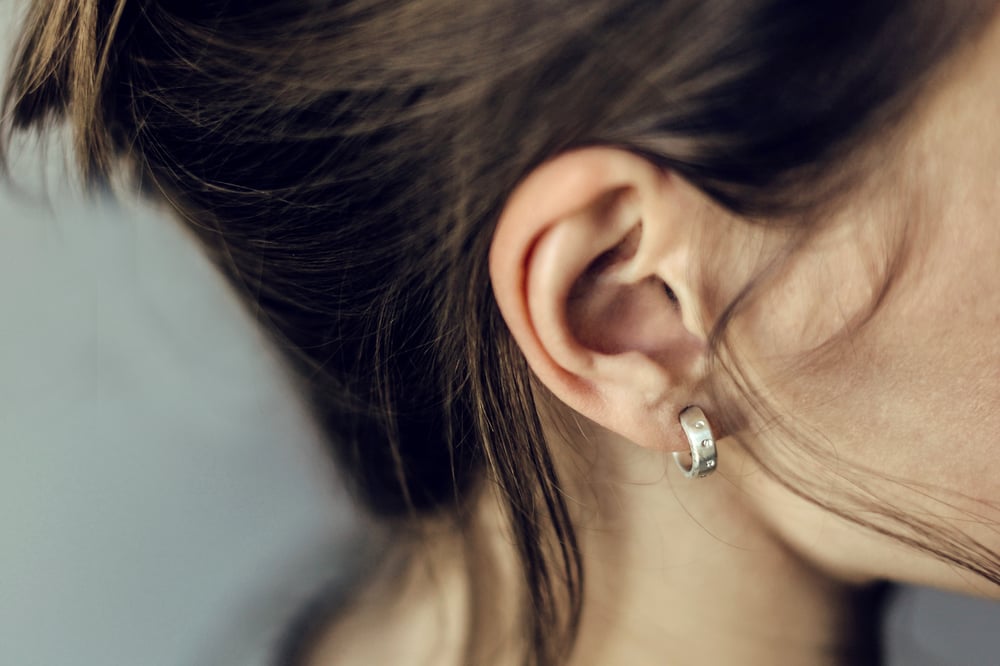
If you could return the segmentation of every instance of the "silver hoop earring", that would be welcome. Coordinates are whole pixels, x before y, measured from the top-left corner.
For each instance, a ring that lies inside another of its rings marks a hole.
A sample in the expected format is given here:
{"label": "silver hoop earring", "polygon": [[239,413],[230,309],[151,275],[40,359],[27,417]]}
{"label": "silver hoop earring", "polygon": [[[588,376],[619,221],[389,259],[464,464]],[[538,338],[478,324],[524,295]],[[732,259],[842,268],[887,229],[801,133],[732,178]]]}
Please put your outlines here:
{"label": "silver hoop earring", "polygon": [[713,433],[704,412],[698,406],[689,406],[682,411],[679,416],[680,423],[689,443],[691,459],[691,464],[688,468],[682,463],[678,452],[673,453],[674,460],[686,478],[699,478],[707,476],[716,470],[717,464],[717,455]]}

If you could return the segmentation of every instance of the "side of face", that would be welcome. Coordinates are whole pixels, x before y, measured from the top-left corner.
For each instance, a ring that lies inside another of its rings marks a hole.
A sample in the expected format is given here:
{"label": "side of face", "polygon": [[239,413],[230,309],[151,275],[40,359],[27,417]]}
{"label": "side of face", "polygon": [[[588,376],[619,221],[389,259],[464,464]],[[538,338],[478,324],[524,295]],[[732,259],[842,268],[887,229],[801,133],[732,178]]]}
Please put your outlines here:
{"label": "side of face", "polygon": [[[794,258],[777,289],[770,290],[735,334],[758,369],[802,441],[788,441],[783,455],[808,472],[819,495],[886,529],[938,546],[1000,574],[1000,542],[995,529],[1000,516],[1000,461],[996,457],[1000,422],[1000,183],[1000,42],[995,29],[932,92],[901,155],[893,155],[900,178],[848,206],[806,252]],[[754,484],[782,532],[812,557],[844,570],[992,594],[998,590],[966,573],[916,556],[888,540],[869,537],[845,538],[846,529],[808,509],[787,498],[775,501],[782,493],[762,481]],[[819,340],[864,310],[885,284],[889,285],[870,321],[827,349],[811,354],[807,340]],[[788,310],[796,315],[777,327],[771,314]],[[763,437],[754,445],[765,448],[774,443]],[[793,372],[779,370],[784,357]]]}
{"label": "side of face", "polygon": [[[1000,516],[1000,458],[995,440],[1000,432],[1000,283],[1000,29],[996,26],[931,88],[903,148],[887,156],[892,175],[845,205],[825,228],[796,250],[731,324],[726,337],[766,411],[743,405],[750,416],[740,444],[720,442],[720,467],[762,519],[794,549],[825,570],[849,580],[891,578],[1000,596],[1000,587],[904,542],[937,546],[987,572],[1000,573],[1000,536],[995,528]],[[735,220],[682,180],[625,151],[590,147],[560,156],[531,173],[512,195],[498,225],[490,257],[491,278],[502,314],[538,379],[569,408],[639,446],[666,453],[687,448],[675,417],[687,404],[702,404],[707,338],[721,307],[788,245],[789,233]],[[817,499],[820,505],[802,499],[781,481]],[[864,528],[837,515],[838,510],[876,529]]]}

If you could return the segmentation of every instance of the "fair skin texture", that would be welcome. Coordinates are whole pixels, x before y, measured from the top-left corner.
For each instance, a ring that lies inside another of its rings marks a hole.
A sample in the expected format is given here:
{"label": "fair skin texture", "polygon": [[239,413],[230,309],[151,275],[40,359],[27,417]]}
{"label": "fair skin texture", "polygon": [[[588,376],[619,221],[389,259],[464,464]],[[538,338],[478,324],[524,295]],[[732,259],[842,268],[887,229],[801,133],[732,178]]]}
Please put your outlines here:
{"label": "fair skin texture", "polygon": [[[852,592],[879,579],[918,583],[1000,598],[1000,586],[938,558],[848,521],[786,490],[761,464],[784,463],[776,474],[796,473],[793,484],[880,527],[900,528],[871,508],[922,520],[937,530],[927,540],[981,545],[977,561],[998,572],[1000,494],[1000,459],[993,450],[1000,425],[1000,302],[996,271],[1000,243],[1000,23],[996,22],[979,43],[959,54],[927,93],[884,177],[840,207],[829,225],[802,247],[729,328],[729,340],[759,392],[795,430],[790,434],[751,420],[740,445],[730,433],[719,433],[720,470],[705,480],[686,480],[668,456],[688,448],[676,416],[688,404],[699,404],[711,420],[717,407],[702,389],[707,335],[722,305],[787,244],[789,232],[736,220],[679,177],[625,151],[595,147],[563,154],[532,172],[511,195],[497,229],[489,259],[499,309],[541,385],[553,396],[548,437],[575,513],[588,576],[585,611],[574,664],[838,664],[828,649],[851,642]],[[377,600],[362,605],[349,630],[335,629],[317,651],[316,664],[338,664],[426,652],[430,664],[441,645],[427,638],[432,629],[453,645],[462,632],[464,585],[451,557],[438,551],[426,558],[435,571],[435,585],[414,584],[388,615]],[[822,356],[808,353],[864,314],[905,222],[909,251],[873,320]],[[400,641],[349,641],[374,624]],[[485,522],[497,520],[488,494],[481,507]],[[503,537],[497,536],[497,558],[509,558]],[[570,420],[575,436],[554,425]]]}

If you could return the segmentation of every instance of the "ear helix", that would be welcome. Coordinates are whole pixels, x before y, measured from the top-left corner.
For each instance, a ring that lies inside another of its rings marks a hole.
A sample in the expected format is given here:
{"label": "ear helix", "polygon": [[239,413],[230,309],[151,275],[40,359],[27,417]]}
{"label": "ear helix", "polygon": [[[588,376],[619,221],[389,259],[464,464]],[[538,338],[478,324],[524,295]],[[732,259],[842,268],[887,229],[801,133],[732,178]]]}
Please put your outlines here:
{"label": "ear helix", "polygon": [[713,433],[704,412],[698,406],[689,406],[682,411],[679,416],[680,423],[689,443],[691,459],[690,467],[686,467],[681,461],[681,454],[677,452],[673,453],[674,460],[686,478],[702,478],[714,472],[717,467],[717,455]]}

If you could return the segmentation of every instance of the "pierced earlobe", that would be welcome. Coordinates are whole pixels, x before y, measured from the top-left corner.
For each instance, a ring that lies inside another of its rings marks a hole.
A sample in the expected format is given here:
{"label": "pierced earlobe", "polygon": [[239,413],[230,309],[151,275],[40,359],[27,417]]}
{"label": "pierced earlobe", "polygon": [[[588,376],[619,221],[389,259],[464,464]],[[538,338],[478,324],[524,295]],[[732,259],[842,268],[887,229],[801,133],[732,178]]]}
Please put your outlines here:
{"label": "pierced earlobe", "polygon": [[717,455],[714,436],[704,412],[698,406],[689,406],[682,411],[679,416],[680,423],[689,443],[691,459],[690,467],[685,467],[680,458],[681,454],[677,452],[673,453],[674,460],[686,478],[702,478],[714,472],[717,467]]}

